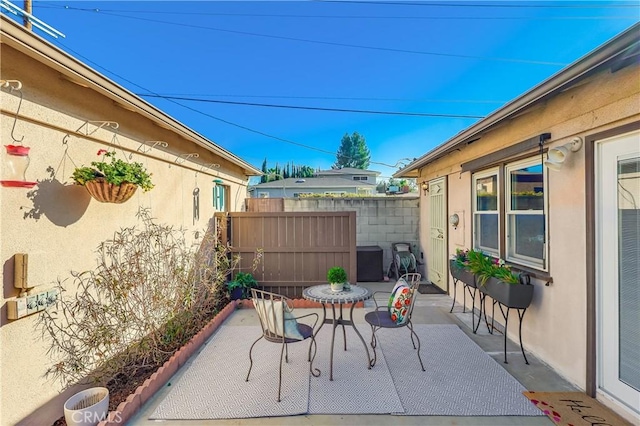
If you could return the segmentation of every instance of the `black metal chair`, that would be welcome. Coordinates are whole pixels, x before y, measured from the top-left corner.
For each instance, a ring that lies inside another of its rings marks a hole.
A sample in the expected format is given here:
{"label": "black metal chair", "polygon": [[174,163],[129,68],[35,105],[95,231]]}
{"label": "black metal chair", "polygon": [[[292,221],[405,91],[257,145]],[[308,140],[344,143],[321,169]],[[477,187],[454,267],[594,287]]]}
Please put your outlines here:
{"label": "black metal chair", "polygon": [[[400,279],[404,280],[408,287],[403,296],[398,299],[402,306],[397,307],[406,309],[402,318],[395,317],[396,313],[390,311],[388,306],[379,306],[375,298],[376,294],[381,293],[391,294],[388,292],[374,292],[373,299],[376,306],[376,310],[368,313],[364,316],[366,321],[371,327],[372,333],[371,346],[373,349],[373,357],[372,366],[376,364],[377,358],[376,352],[377,342],[376,333],[380,328],[396,329],[405,327],[409,327],[413,348],[417,350],[418,358],[423,372],[425,369],[420,354],[420,341],[418,336],[413,329],[411,318],[417,296],[421,278],[421,273],[409,273],[401,276]],[[414,335],[417,342],[417,349],[414,339]],[[404,290],[402,288],[398,291]]]}
{"label": "black metal chair", "polygon": [[[249,353],[250,365],[246,380],[248,382],[253,365],[252,351],[257,342],[264,338],[268,342],[282,344],[279,367],[278,402],[281,402],[281,391],[283,358],[288,364],[288,344],[311,339],[308,351],[308,359],[311,374],[315,377],[320,376],[320,370],[313,368],[313,363],[317,350],[317,346],[314,336],[314,330],[320,317],[317,313],[313,313],[296,317],[293,313],[293,308],[289,299],[282,295],[252,288],[251,293],[254,306],[258,314],[263,333],[252,345]],[[296,321],[306,317],[316,317],[313,326]],[[313,357],[311,352],[313,347]]]}

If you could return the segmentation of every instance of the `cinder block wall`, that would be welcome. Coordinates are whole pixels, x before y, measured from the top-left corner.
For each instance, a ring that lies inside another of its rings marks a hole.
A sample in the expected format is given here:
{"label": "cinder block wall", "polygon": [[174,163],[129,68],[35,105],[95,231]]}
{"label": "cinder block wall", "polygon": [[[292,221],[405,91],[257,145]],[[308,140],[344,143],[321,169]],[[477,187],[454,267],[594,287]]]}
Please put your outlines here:
{"label": "cinder block wall", "polygon": [[368,246],[377,245],[383,249],[383,267],[386,275],[387,270],[392,259],[391,252],[391,242],[407,242],[412,244],[412,248],[418,260],[421,260],[419,236],[419,197],[398,196],[400,197],[341,198],[288,198],[284,200],[284,211],[290,212],[301,211],[356,211],[356,240],[358,246]]}

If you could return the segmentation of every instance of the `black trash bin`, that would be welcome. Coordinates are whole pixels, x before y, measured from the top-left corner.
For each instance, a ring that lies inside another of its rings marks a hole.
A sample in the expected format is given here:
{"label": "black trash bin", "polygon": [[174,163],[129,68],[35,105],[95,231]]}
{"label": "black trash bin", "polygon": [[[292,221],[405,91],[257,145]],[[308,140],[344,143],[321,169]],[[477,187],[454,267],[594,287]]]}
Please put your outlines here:
{"label": "black trash bin", "polygon": [[357,282],[374,282],[383,281],[383,249],[378,246],[357,246]]}

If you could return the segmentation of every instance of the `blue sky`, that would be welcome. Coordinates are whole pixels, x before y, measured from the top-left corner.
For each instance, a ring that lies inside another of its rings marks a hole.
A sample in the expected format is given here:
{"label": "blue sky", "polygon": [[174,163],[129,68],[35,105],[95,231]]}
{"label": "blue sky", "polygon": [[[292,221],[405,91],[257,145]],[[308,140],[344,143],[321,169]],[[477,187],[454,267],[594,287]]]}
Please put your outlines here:
{"label": "blue sky", "polygon": [[[147,1],[135,2],[33,1],[33,14],[67,36],[58,40],[43,36],[136,94],[215,100],[208,102],[141,96],[173,117],[259,168],[266,157],[270,166],[291,162],[316,168],[330,168],[343,135],[357,131],[365,137],[372,154],[372,168],[389,177],[396,169],[379,163],[394,165],[401,159],[420,156],[485,116],[640,20],[639,2],[544,1],[540,2],[475,2],[427,1],[420,3],[405,1],[342,1],[254,1]],[[325,111],[316,108],[434,115],[414,116]],[[300,109],[229,104],[224,102],[253,103],[296,107]]]}

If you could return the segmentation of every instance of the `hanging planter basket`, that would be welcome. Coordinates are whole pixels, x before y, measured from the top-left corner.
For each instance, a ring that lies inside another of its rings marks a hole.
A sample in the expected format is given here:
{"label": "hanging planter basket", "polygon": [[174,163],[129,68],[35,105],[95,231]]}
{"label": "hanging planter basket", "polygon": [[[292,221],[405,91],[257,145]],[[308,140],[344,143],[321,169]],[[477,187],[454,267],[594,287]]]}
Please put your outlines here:
{"label": "hanging planter basket", "polygon": [[120,204],[125,202],[133,196],[137,189],[137,185],[127,182],[120,185],[116,185],[109,183],[104,178],[99,178],[94,180],[86,182],[84,186],[92,197],[98,201],[105,203],[115,203]]}

